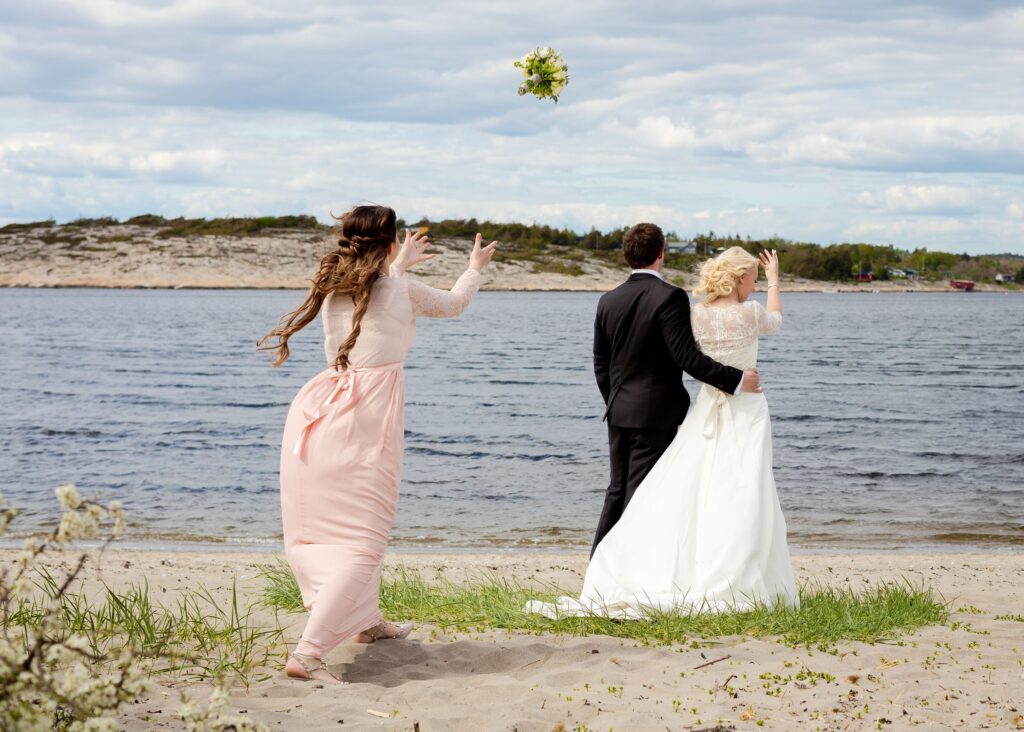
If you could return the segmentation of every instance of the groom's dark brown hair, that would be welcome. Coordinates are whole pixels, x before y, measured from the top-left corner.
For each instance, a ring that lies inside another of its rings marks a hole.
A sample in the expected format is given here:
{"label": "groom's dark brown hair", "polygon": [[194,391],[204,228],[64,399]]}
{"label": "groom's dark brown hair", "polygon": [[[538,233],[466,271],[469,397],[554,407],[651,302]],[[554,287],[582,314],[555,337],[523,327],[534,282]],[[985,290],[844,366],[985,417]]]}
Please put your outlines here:
{"label": "groom's dark brown hair", "polygon": [[648,267],[658,259],[665,247],[665,240],[663,232],[659,226],[649,223],[639,223],[628,230],[624,236],[623,245],[625,259],[631,268],[636,269]]}

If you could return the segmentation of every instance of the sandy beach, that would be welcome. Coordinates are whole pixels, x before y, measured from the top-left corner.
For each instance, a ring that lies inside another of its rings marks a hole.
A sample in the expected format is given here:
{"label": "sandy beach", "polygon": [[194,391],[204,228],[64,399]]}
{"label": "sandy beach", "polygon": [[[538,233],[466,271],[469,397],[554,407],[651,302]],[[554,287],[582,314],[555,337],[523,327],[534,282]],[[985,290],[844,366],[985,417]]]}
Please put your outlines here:
{"label": "sandy beach", "polygon": [[[793,556],[799,579],[839,586],[903,580],[932,585],[951,605],[950,623],[876,644],[842,643],[834,649],[795,649],[771,639],[725,638],[652,648],[615,638],[560,636],[488,631],[451,633],[427,626],[417,626],[408,640],[363,646],[345,642],[328,658],[332,670],[352,682],[345,687],[287,680],[279,669],[269,669],[270,678],[233,691],[232,711],[283,730],[415,730],[515,731],[600,730],[816,729],[829,730],[893,729],[954,730],[1024,729],[1024,553],[861,554],[810,554]],[[258,567],[279,557],[271,553],[173,552],[111,550],[89,571],[88,586],[96,587],[98,578],[115,587],[147,580],[155,599],[169,603],[181,589],[203,586],[225,599],[235,579],[246,602],[259,593]],[[456,580],[488,574],[578,589],[586,564],[585,552],[435,554],[392,551],[386,563]],[[177,729],[178,690],[184,686],[197,701],[209,691],[202,686],[163,680],[151,696],[128,708],[122,722],[128,730]],[[281,614],[288,644],[296,641],[305,616]]]}

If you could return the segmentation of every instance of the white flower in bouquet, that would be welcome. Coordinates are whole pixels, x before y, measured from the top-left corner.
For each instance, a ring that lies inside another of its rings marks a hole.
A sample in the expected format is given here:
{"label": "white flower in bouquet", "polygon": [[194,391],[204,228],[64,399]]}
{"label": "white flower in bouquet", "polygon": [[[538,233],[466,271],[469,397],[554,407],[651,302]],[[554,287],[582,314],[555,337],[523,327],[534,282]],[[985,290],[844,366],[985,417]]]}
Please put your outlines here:
{"label": "white flower in bouquet", "polygon": [[514,66],[521,69],[525,78],[518,88],[518,94],[522,96],[529,93],[540,99],[551,98],[556,104],[559,96],[569,81],[568,68],[561,55],[549,46],[535,49],[518,60],[514,62]]}

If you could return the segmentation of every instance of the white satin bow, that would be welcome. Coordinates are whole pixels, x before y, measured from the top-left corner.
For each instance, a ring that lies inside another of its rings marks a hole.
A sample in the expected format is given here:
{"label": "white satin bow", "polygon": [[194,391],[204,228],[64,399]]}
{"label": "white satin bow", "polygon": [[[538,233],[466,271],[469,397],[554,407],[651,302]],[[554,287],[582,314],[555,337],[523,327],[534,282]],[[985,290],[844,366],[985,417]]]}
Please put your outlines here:
{"label": "white satin bow", "polygon": [[707,439],[713,439],[718,432],[720,425],[723,420],[732,416],[728,397],[725,392],[704,384],[703,389],[706,390],[712,399],[712,403],[703,425],[702,435]]}

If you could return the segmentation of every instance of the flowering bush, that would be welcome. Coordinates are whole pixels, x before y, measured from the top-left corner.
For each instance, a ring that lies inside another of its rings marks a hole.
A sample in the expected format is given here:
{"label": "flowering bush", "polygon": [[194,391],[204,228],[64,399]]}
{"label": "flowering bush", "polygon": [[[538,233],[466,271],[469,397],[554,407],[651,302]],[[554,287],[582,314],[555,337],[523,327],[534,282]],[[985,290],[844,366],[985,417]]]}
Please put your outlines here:
{"label": "flowering bush", "polygon": [[184,723],[187,732],[269,732],[268,728],[261,723],[237,718],[226,715],[224,711],[229,701],[229,696],[226,690],[221,686],[217,686],[211,693],[207,709],[194,710],[187,697],[182,697],[183,704],[178,711],[178,715]]}
{"label": "flowering bush", "polygon": [[[83,498],[73,485],[58,487],[56,494],[65,511],[57,527],[45,537],[30,537],[12,565],[5,565],[0,573],[0,730],[98,732],[121,729],[114,716],[122,705],[145,694],[151,687],[149,677],[156,659],[139,653],[132,643],[101,644],[95,634],[72,632],[68,604],[78,609],[83,600],[70,591],[90,556],[83,552],[65,577],[55,580],[40,563],[45,552],[63,551],[71,541],[96,538],[105,525],[110,529],[100,552],[125,529],[125,514],[117,501],[106,504]],[[226,717],[223,712],[228,697],[220,685],[211,696],[208,710],[193,711],[187,700],[180,715],[190,732],[253,731],[267,729],[263,726]],[[0,537],[4,536],[19,512],[7,506],[0,496]]]}
{"label": "flowering bush", "polygon": [[[83,499],[72,485],[57,488],[57,496],[66,511],[58,527],[44,538],[30,537],[12,567],[5,567],[0,577],[0,617],[2,621],[0,640],[0,728],[24,730],[117,730],[116,721],[109,716],[125,702],[145,693],[150,688],[147,673],[135,663],[130,651],[124,650],[115,656],[102,657],[94,653],[87,637],[65,632],[59,603],[51,599],[30,626],[16,621],[28,603],[31,590],[31,575],[42,553],[52,549],[60,550],[69,541],[94,538],[103,522],[112,523],[111,535],[116,536],[124,527],[124,514],[116,502],[106,505]],[[62,593],[79,575],[88,557],[82,555],[59,588]],[[0,536],[5,534],[17,511],[4,505],[0,528]],[[102,663],[106,673],[98,674],[93,670]]]}
{"label": "flowering bush", "polygon": [[520,96],[530,93],[540,99],[551,98],[556,104],[559,96],[569,81],[568,68],[561,55],[549,47],[535,49],[513,63],[515,67],[522,69],[525,80],[519,87],[518,92]]}

